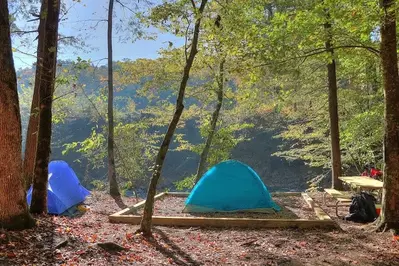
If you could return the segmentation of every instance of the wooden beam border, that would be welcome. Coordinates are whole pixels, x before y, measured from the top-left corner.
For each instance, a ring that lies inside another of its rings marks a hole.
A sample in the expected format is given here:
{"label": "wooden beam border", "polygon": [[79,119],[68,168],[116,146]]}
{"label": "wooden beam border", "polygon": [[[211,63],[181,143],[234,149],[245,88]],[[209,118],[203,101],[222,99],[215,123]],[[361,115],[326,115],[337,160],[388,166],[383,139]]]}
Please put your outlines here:
{"label": "wooden beam border", "polygon": [[323,209],[319,207],[317,203],[315,203],[313,199],[306,193],[302,193],[302,196],[309,206],[311,208],[312,208],[316,215],[319,220],[324,221],[333,221],[330,216],[326,213],[325,213]]}
{"label": "wooden beam border", "polygon": [[[138,209],[144,207],[146,200],[144,200],[136,204],[131,207],[126,208],[118,212],[111,215],[109,216],[113,216],[128,215],[134,213],[136,213]],[[167,194],[166,192],[162,192],[162,193],[157,194],[154,198],[155,201],[160,199],[166,196],[167,196]]]}
{"label": "wooden beam border", "polygon": [[[284,192],[280,193],[273,193],[273,197],[296,196],[301,195],[307,203],[315,212],[318,219],[309,220],[305,219],[263,219],[241,218],[223,218],[201,217],[177,217],[153,216],[152,223],[154,225],[162,226],[185,227],[212,227],[227,228],[231,227],[250,228],[300,228],[304,229],[309,228],[328,228],[330,229],[337,228],[337,224],[319,207],[307,193],[295,192]],[[109,222],[114,223],[124,223],[136,225],[140,224],[142,218],[140,215],[136,215],[138,209],[142,208],[145,204],[145,200],[130,207],[109,216]],[[167,196],[188,197],[189,193],[183,192],[163,192],[155,196],[155,200],[159,200]]]}

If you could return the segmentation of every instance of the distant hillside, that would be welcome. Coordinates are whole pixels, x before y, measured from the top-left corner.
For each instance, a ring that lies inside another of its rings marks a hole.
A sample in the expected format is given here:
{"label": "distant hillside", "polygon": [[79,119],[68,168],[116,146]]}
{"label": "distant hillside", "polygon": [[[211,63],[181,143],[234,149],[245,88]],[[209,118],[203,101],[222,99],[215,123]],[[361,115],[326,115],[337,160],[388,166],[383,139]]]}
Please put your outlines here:
{"label": "distant hillside", "polygon": [[[254,168],[271,191],[278,191],[303,190],[307,187],[306,182],[308,177],[313,177],[320,172],[316,169],[307,167],[303,162],[297,161],[290,163],[284,159],[272,156],[281,144],[281,139],[273,138],[278,129],[268,127],[267,121],[259,119],[255,127],[248,132],[249,140],[241,143],[232,151],[231,158],[244,162]],[[83,140],[89,136],[95,124],[82,114],[80,118],[69,120],[65,123],[54,125],[53,143],[51,159],[65,160],[72,166],[83,183],[89,186],[83,178],[88,170],[85,162],[78,153],[62,154],[64,144]],[[199,156],[193,152],[185,151],[173,151],[168,153],[164,168],[160,187],[175,190],[173,183],[196,172]],[[124,108],[128,100],[133,100],[137,109],[145,109],[150,103],[146,98],[137,96],[138,86],[133,84],[115,93],[115,107]],[[102,87],[100,77],[106,75],[106,67],[96,68],[95,74],[83,70],[79,75],[78,82],[85,85],[88,93],[100,94],[98,89]],[[185,128],[180,131],[186,134],[189,143],[201,143],[202,139],[194,121],[186,124]],[[24,69],[18,73],[20,85],[30,86],[35,69]],[[100,170],[90,170],[90,176],[105,180],[107,171],[105,168]],[[162,99],[170,98],[171,92],[162,92]],[[195,99],[186,99],[186,107],[193,103]],[[22,118],[27,122],[27,117]]]}

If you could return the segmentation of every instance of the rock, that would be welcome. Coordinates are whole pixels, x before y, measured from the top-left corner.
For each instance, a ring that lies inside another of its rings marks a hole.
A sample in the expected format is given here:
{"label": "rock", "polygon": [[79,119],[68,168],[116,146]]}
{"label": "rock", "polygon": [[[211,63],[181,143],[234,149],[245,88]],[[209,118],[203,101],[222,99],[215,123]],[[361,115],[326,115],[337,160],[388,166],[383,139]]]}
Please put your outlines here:
{"label": "rock", "polygon": [[107,251],[112,251],[110,252],[114,251],[115,252],[127,250],[127,249],[115,243],[111,242],[105,242],[101,243],[97,243],[97,245]]}
{"label": "rock", "polygon": [[66,239],[61,241],[55,246],[55,249],[59,249],[66,246],[68,244],[68,240]]}

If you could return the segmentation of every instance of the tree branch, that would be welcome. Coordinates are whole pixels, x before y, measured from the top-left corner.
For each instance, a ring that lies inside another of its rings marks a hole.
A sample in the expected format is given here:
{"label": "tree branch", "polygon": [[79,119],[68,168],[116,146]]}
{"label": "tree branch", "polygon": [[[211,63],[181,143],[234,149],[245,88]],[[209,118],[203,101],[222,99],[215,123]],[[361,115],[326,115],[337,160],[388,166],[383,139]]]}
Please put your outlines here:
{"label": "tree branch", "polygon": [[34,57],[32,58],[37,58],[37,56],[36,55],[25,52],[23,52],[23,51],[16,48],[14,48],[16,52],[29,56]]}
{"label": "tree branch", "polygon": [[197,8],[195,4],[194,0],[191,0],[192,5],[195,11]]}
{"label": "tree branch", "polygon": [[11,31],[11,34],[16,34],[20,35],[33,33],[37,33],[39,31],[37,30],[31,30],[27,31],[21,30],[14,30],[16,31]]}
{"label": "tree branch", "polygon": [[188,23],[185,34],[185,42],[184,47],[185,59],[187,62],[188,56],[187,52],[188,46],[187,48],[188,37],[188,33],[190,26],[190,22],[187,18],[188,22]]}
{"label": "tree branch", "polygon": [[[337,46],[333,47],[333,49],[337,49],[354,48],[360,48],[365,49],[373,53],[374,54],[379,56],[380,52],[378,49],[369,46],[359,45],[339,45],[341,46]],[[308,52],[305,52],[305,54],[313,52],[322,50],[322,51],[326,52],[326,50],[323,46],[323,48],[317,48],[312,50]]]}
{"label": "tree branch", "polygon": [[127,9],[128,10],[133,13],[137,13],[129,7],[124,4],[119,0],[116,0],[116,2],[122,6],[122,7]]}
{"label": "tree branch", "polygon": [[[298,56],[296,57],[292,57],[285,60],[279,61],[274,61],[269,63],[259,64],[252,67],[250,68],[255,68],[264,66],[268,66],[278,64],[283,64],[293,60],[306,58],[323,53],[328,52],[325,48],[317,48],[315,49],[307,52],[303,55]],[[365,49],[378,56],[380,55],[380,51],[372,47],[359,45],[344,45],[340,46],[337,46],[332,49],[339,49],[356,48],[360,48]],[[239,68],[237,68],[233,70],[239,70]]]}

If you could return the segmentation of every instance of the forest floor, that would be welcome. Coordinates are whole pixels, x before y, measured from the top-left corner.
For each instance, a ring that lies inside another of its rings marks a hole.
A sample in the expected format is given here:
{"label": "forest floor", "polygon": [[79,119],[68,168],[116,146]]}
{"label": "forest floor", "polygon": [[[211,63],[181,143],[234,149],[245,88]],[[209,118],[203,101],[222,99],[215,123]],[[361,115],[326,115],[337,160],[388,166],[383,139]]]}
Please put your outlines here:
{"label": "forest floor", "polygon": [[[108,215],[120,210],[111,197],[95,192],[87,202],[91,209],[83,215],[75,218],[48,216],[36,217],[38,224],[36,228],[18,232],[0,231],[0,265],[164,265],[317,265],[399,265],[399,242],[394,241],[390,232],[378,233],[370,232],[368,227],[337,219],[333,208],[322,208],[340,224],[341,230],[300,229],[268,229],[262,230],[178,228],[154,227],[154,239],[149,240],[136,233],[137,226],[121,224],[112,224],[108,222]],[[97,243],[112,242],[126,249],[122,251],[107,251]],[[320,193],[311,194],[321,206]],[[126,204],[132,206],[136,200],[124,198]]]}

